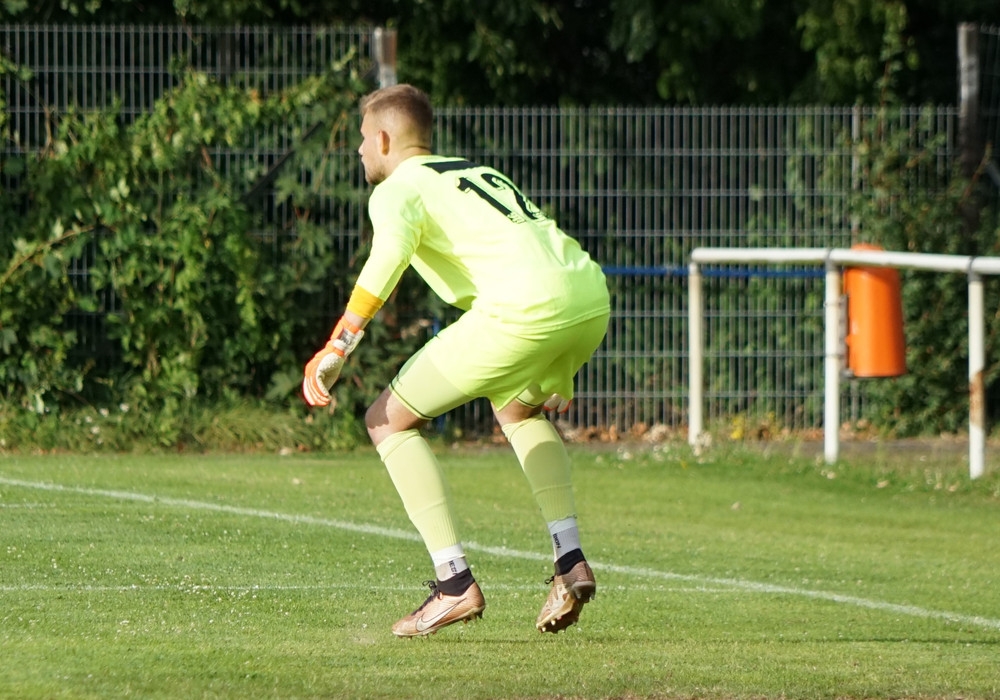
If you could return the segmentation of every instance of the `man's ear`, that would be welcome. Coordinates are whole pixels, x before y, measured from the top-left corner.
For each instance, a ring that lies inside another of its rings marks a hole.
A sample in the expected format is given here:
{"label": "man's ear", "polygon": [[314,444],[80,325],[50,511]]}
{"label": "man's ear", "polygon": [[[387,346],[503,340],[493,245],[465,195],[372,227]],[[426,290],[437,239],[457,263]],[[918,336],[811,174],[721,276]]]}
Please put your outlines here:
{"label": "man's ear", "polygon": [[376,145],[380,154],[384,156],[388,154],[390,149],[390,136],[388,132],[380,129],[376,134]]}

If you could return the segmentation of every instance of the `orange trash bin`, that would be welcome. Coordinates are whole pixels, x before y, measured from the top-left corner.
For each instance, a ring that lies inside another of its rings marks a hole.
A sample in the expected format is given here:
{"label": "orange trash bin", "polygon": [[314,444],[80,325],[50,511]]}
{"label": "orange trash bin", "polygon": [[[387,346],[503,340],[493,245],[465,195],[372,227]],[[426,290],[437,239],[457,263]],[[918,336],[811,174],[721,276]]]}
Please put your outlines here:
{"label": "orange trash bin", "polygon": [[[876,377],[893,377],[905,374],[906,370],[900,278],[897,269],[885,267],[847,267],[844,272],[844,290],[847,300],[847,366],[853,376],[861,378]],[[867,244],[852,245],[852,250],[883,250],[878,246]]]}

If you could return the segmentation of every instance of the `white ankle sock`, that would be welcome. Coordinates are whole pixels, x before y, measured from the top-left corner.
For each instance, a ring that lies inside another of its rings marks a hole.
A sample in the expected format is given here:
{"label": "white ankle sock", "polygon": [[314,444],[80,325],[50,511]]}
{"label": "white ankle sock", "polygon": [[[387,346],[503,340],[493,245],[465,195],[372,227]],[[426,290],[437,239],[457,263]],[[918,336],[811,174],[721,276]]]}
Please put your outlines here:
{"label": "white ankle sock", "polygon": [[557,560],[565,554],[581,547],[576,517],[570,517],[548,523],[548,527],[553,543],[554,560]]}
{"label": "white ankle sock", "polygon": [[464,553],[462,545],[455,545],[430,553],[435,570],[436,577],[438,581],[444,581],[469,568]]}

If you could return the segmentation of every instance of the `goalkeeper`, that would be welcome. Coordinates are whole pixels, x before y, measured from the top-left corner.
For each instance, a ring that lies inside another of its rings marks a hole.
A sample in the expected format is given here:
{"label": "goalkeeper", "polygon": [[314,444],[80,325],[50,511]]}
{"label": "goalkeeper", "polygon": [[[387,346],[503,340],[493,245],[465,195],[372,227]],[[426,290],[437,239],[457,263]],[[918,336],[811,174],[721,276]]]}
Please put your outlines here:
{"label": "goalkeeper", "polygon": [[371,249],[343,315],[326,345],[306,365],[302,391],[310,406],[325,406],[344,362],[364,335],[364,329],[394,289],[405,269],[410,265],[442,299],[465,312],[413,355],[366,412],[366,427],[409,516],[428,549],[435,571],[430,595],[418,609],[397,621],[391,630],[400,638],[429,634],[453,623],[482,616],[486,601],[471,572],[456,527],[439,463],[419,431],[428,421],[478,397],[487,398],[520,463],[550,533],[554,556],[552,587],[535,624],[541,632],[557,632],[575,623],[584,604],[594,596],[597,584],[581,550],[567,451],[557,431],[543,414],[543,409],[565,410],[573,394],[573,377],[604,339],[609,319],[609,294],[601,268],[501,172],[459,158],[434,155],[431,149],[433,114],[427,95],[410,85],[397,85],[377,90],[362,99],[360,155],[367,182],[374,185],[368,207],[374,230]]}

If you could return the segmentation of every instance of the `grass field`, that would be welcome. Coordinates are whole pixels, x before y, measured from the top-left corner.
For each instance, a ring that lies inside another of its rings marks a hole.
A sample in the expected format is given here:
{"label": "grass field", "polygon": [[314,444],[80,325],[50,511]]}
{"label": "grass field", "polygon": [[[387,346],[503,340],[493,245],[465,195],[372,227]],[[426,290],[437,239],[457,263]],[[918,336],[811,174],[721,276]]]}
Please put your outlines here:
{"label": "grass field", "polygon": [[598,578],[598,596],[575,627],[559,635],[540,635],[533,627],[551,569],[548,537],[512,454],[502,449],[441,450],[471,561],[489,602],[482,622],[451,627],[428,639],[398,640],[388,631],[393,621],[423,602],[430,565],[373,450],[331,456],[0,456],[0,697],[5,698],[833,698],[1000,698],[1000,480],[995,471],[971,483],[963,457],[886,449],[830,469],[805,454],[722,447],[696,459],[685,446],[572,450],[584,545]]}

